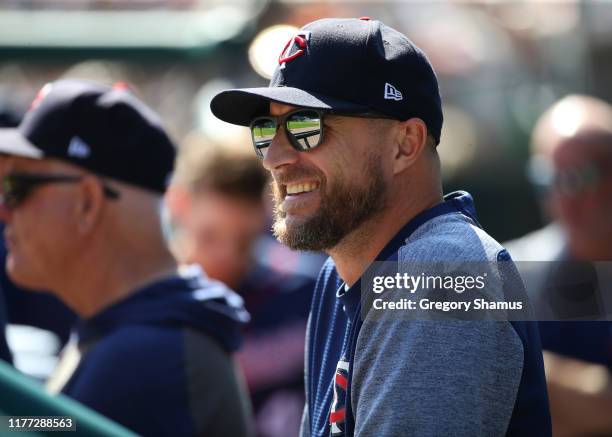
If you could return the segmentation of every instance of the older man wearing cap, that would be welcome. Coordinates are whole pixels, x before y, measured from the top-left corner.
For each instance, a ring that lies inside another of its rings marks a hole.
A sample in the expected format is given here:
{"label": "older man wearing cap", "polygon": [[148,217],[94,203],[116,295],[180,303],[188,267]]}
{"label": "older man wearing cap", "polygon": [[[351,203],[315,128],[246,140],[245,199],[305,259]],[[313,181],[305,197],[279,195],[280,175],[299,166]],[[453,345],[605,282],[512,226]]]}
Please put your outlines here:
{"label": "older man wearing cap", "polygon": [[274,230],[280,241],[297,250],[324,250],[331,256],[322,270],[314,292],[307,339],[306,376],[307,401],[301,434],[305,436],[349,435],[368,436],[442,436],[550,435],[550,421],[538,331],[534,323],[514,322],[404,320],[389,312],[376,312],[366,307],[361,294],[365,273],[374,261],[402,262],[471,261],[491,264],[510,291],[523,286],[506,251],[479,227],[471,196],[463,191],[442,196],[440,163],[436,147],[440,139],[442,115],[437,79],[425,55],[407,37],[377,21],[365,19],[323,19],[306,25],[287,43],[269,87],[223,91],[211,101],[212,112],[225,121],[250,127],[255,151],[272,175],[277,209]]}
{"label": "older man wearing cap", "polygon": [[547,320],[539,324],[545,356],[552,419],[556,435],[612,435],[612,347],[612,328],[605,304],[610,282],[605,279],[612,257],[612,105],[602,100],[588,95],[568,95],[556,102],[541,115],[533,130],[529,176],[537,191],[544,216],[553,220],[547,226],[506,244],[513,257],[520,261],[536,261],[520,263],[521,274],[534,285],[534,294],[546,311]]}
{"label": "older man wearing cap", "polygon": [[84,81],[63,80],[44,86],[17,130],[0,130],[0,150],[4,155],[2,216],[8,248],[7,271],[14,281],[23,286],[53,291],[82,318],[49,386],[72,397],[143,435],[248,435],[248,408],[229,355],[239,344],[239,328],[248,318],[239,297],[221,284],[205,278],[197,267],[180,272],[163,239],[160,216],[160,203],[175,156],[174,147],[155,114],[123,88],[112,88]]}

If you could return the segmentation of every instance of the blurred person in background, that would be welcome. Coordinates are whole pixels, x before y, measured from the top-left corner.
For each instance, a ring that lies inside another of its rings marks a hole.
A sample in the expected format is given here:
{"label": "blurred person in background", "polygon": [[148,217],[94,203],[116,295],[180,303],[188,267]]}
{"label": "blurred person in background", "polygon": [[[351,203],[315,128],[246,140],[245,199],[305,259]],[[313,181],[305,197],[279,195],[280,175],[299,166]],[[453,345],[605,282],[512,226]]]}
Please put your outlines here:
{"label": "blurred person in background", "polygon": [[612,256],[612,209],[608,176],[611,167],[609,145],[609,136],[612,131],[612,109],[606,102],[589,96],[571,95],[558,101],[541,116],[533,130],[531,146],[531,157],[528,170],[530,179],[537,190],[545,219],[549,222],[547,226],[521,238],[507,242],[510,251],[515,259],[544,261],[565,258],[582,259],[596,261],[609,260]]}
{"label": "blurred person in background", "polygon": [[[274,227],[278,239],[295,250],[324,250],[330,257],[322,269],[314,291],[306,343],[306,403],[301,431],[302,436],[402,436],[459,435],[463,436],[550,435],[550,421],[538,330],[534,323],[507,322],[407,320],[391,310],[375,311],[364,303],[369,286],[366,272],[374,261],[386,261],[396,273],[399,264],[457,261],[483,262],[510,279],[512,289],[524,288],[506,251],[479,226],[472,197],[463,191],[443,196],[438,150],[442,124],[442,108],[437,79],[426,55],[404,35],[378,21],[364,17],[360,19],[322,19],[304,26],[289,40],[278,59],[278,64],[268,88],[229,89],[216,95],[210,104],[214,114],[224,121],[250,127],[254,151],[272,175],[277,209]],[[406,291],[390,288],[387,295],[398,298]],[[492,286],[486,291],[498,297],[503,290]]]}
{"label": "blurred person in background", "polygon": [[156,114],[122,87],[112,88],[90,82],[69,80],[48,83],[39,93],[18,129],[0,130],[0,151],[9,155],[4,161],[2,217],[8,249],[6,267],[11,278],[22,287],[51,290],[83,319],[63,353],[57,369],[47,386],[52,391],[60,391],[142,435],[193,436],[249,435],[248,401],[243,393],[230,356],[240,343],[240,326],[249,319],[239,296],[220,283],[207,279],[196,265],[179,271],[162,235],[160,208],[163,194],[174,163],[175,149]]}
{"label": "blurred person in background", "polygon": [[[70,330],[76,320],[76,314],[57,298],[57,297],[45,292],[25,290],[15,285],[8,276],[5,268],[7,252],[3,234],[0,238],[0,298],[4,298],[5,306],[4,316],[10,324],[34,326],[51,332],[57,336],[62,346],[68,341]],[[0,128],[13,128],[19,125],[21,117],[19,111],[7,102],[0,114]],[[48,374],[48,369],[37,365],[31,361],[28,365],[42,370]],[[20,363],[19,349],[12,352],[18,355],[15,363]],[[4,223],[0,223],[0,234],[4,232]],[[31,341],[27,348],[31,348],[35,342]],[[0,344],[0,350],[4,349]],[[5,355],[0,352],[0,356]]]}
{"label": "blurred person in background", "polygon": [[[12,356],[6,338],[7,318],[5,288],[3,285],[0,289],[0,359],[10,363],[12,363]],[[11,127],[15,126],[18,122],[12,111],[8,111],[4,109],[0,113],[0,128]],[[5,252],[4,247],[4,243],[0,247],[0,252]],[[0,222],[0,231],[3,231],[3,226]],[[1,170],[0,172],[0,178],[2,175]],[[4,268],[0,268],[1,269],[4,273]],[[1,161],[0,163],[0,171],[1,169]],[[3,243],[3,238],[1,242]]]}
{"label": "blurred person in background", "polygon": [[269,176],[252,152],[241,143],[214,143],[207,141],[199,134],[191,134],[181,147],[172,183],[167,194],[167,203],[176,229],[174,245],[178,257],[183,263],[198,263],[211,278],[222,281],[236,290],[245,299],[245,305],[251,316],[251,321],[244,330],[245,340],[242,350],[236,355],[247,381],[256,418],[257,434],[264,437],[297,435],[304,403],[303,363],[306,323],[314,281],[310,278],[269,267],[259,261],[255,243],[264,234],[267,220],[263,197]]}
{"label": "blurred person in background", "polygon": [[[582,95],[570,95],[558,101],[543,114],[537,122],[532,135],[532,157],[530,163],[530,177],[540,191],[544,214],[553,220],[546,227],[506,244],[515,260],[540,262],[539,275],[543,276],[535,290],[537,301],[562,308],[555,316],[571,318],[586,318],[598,315],[597,274],[591,262],[612,261],[612,107],[602,100]],[[612,323],[605,321],[549,321],[539,323],[543,344],[554,434],[559,436],[606,435],[612,432]],[[565,305],[559,306],[562,296],[572,298]],[[518,263],[528,269],[533,263]]]}

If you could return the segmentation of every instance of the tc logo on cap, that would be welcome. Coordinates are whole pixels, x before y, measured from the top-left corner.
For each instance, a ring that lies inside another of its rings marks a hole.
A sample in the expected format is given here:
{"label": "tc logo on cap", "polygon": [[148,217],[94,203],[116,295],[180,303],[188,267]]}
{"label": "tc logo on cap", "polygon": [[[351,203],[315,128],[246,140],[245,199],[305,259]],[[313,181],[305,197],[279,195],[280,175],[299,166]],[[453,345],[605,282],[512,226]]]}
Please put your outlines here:
{"label": "tc logo on cap", "polygon": [[287,42],[280,55],[278,61],[280,65],[284,66],[283,64],[296,58],[304,53],[308,43],[310,36],[310,32],[305,31],[301,31],[295,35]]}

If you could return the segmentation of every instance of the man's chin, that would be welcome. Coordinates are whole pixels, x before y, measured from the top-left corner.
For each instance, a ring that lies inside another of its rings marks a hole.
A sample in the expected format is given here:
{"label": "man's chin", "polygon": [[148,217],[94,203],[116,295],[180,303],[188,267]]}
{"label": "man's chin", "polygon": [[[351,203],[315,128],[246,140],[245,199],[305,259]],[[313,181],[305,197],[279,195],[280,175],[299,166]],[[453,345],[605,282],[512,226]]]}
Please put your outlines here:
{"label": "man's chin", "polygon": [[311,217],[310,215],[298,214],[285,214],[284,217],[277,219],[277,223],[285,229],[290,231],[300,229],[302,228],[310,221]]}
{"label": "man's chin", "polygon": [[6,260],[6,272],[10,280],[15,284],[20,287],[27,289],[33,290],[42,289],[43,287],[32,277],[33,275],[24,270],[19,268],[19,263],[15,261],[15,257],[9,254]]}
{"label": "man's chin", "polygon": [[277,218],[273,227],[275,237],[283,244],[293,250],[303,250],[302,246],[300,242],[303,240],[304,226],[306,220],[302,217],[297,217],[291,215],[281,218]]}
{"label": "man's chin", "polygon": [[333,246],[338,242],[334,239],[330,238],[329,231],[322,217],[318,216],[310,217],[287,216],[283,218],[277,218],[273,226],[274,234],[279,242],[293,250],[312,251],[325,251]]}

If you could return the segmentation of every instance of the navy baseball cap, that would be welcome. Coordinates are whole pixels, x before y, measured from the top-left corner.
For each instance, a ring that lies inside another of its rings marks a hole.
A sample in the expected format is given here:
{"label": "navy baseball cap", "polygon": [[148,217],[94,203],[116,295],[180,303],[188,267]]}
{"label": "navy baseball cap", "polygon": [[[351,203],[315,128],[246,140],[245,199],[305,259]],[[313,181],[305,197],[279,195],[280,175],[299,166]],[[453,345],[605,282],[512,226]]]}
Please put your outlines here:
{"label": "navy baseball cap", "polygon": [[74,80],[60,80],[46,85],[41,89],[19,126],[13,129],[0,129],[0,153],[36,159],[55,158],[71,163],[100,175],[116,179],[143,188],[158,192],[164,192],[174,165],[176,148],[162,126],[157,114],[132,95],[124,85],[108,86],[86,81]]}
{"label": "navy baseball cap", "polygon": [[215,96],[211,103],[211,110],[220,119],[230,123],[246,126],[256,117],[269,114],[269,105],[271,101],[295,106],[328,110],[340,114],[354,114],[366,112],[377,112],[402,120],[417,117],[424,121],[430,133],[439,144],[443,118],[437,78],[425,54],[404,35],[378,21],[365,17],[360,19],[321,19],[306,25],[291,38],[279,56],[278,64],[268,88],[250,88],[226,90]]}

